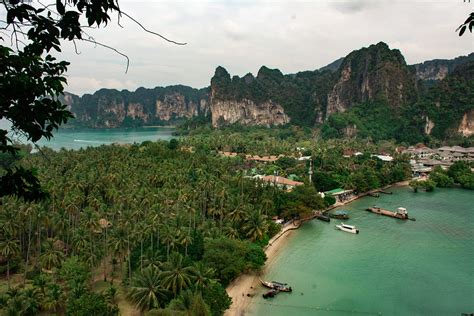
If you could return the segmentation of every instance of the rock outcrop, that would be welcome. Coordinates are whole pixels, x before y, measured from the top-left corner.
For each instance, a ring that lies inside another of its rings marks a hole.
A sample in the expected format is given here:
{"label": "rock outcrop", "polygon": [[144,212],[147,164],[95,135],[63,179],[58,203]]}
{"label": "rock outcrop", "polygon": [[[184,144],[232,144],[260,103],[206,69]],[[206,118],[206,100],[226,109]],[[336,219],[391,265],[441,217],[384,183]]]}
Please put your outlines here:
{"label": "rock outcrop", "polygon": [[110,89],[102,89],[92,94],[87,94],[81,97],[66,93],[63,98],[69,109],[75,116],[74,125],[98,128],[107,127],[105,128],[125,127],[160,124],[165,124],[176,120],[209,115],[208,96],[208,88],[199,90],[183,86],[173,86],[169,87],[150,89],[140,88],[133,92],[125,90],[121,91]]}
{"label": "rock outcrop", "polygon": [[214,76],[211,80],[210,109],[212,120],[212,126],[217,127],[230,124],[255,125],[269,126],[286,124],[290,122],[290,118],[286,114],[282,105],[269,99],[265,94],[258,96],[252,95],[250,90],[253,85],[269,79],[268,74],[271,76],[275,75],[280,78],[284,76],[280,72],[266,68],[260,71],[256,79],[252,74],[248,74],[242,78],[235,76],[231,79],[229,73],[222,67],[218,67],[215,72]]}
{"label": "rock outcrop", "polygon": [[405,103],[416,100],[416,93],[415,76],[408,68],[402,55],[398,50],[390,50],[386,44],[382,42],[353,52],[345,58],[340,67],[338,72],[337,81],[328,95],[326,117],[338,112],[344,112],[354,104],[368,101],[383,100],[393,107],[396,108]]}
{"label": "rock outcrop", "polygon": [[468,112],[466,112],[463,116],[460,124],[458,128],[458,132],[464,136],[468,137],[474,135],[474,109],[473,109]]}
{"label": "rock outcrop", "polygon": [[461,56],[454,59],[449,60],[445,59],[436,59],[417,64],[411,66],[415,68],[417,78],[422,80],[429,81],[439,81],[445,79],[447,75],[453,72],[457,66],[474,60],[474,53],[472,53],[467,56]]}
{"label": "rock outcrop", "polygon": [[244,99],[240,101],[232,100],[215,100],[211,101],[212,125],[215,127],[231,124],[252,125],[270,126],[275,125],[282,125],[290,122],[290,118],[286,115],[282,106],[271,101],[272,100],[257,104],[249,99]]}

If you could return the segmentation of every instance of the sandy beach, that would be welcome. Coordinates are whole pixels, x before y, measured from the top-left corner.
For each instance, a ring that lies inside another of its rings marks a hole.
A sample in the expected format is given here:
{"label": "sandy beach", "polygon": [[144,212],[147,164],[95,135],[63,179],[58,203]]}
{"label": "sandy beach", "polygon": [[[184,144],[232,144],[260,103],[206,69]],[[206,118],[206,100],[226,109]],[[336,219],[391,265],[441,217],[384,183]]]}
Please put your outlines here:
{"label": "sandy beach", "polygon": [[[256,274],[244,274],[235,279],[226,289],[227,293],[232,299],[232,305],[225,313],[226,316],[235,315],[245,315],[248,308],[257,292],[260,287],[259,274],[255,273]],[[265,269],[271,266],[277,254],[284,249],[284,245],[290,237],[299,226],[293,224],[289,224],[270,240],[268,245],[265,249],[267,260],[264,268],[261,274],[265,274]]]}
{"label": "sandy beach", "polygon": [[[225,312],[224,316],[241,316],[246,315],[249,307],[252,303],[253,298],[259,291],[260,284],[259,275],[265,274],[265,270],[272,265],[277,254],[284,249],[284,247],[290,237],[299,226],[293,224],[289,224],[270,240],[268,245],[265,249],[267,260],[263,269],[260,274],[244,274],[235,279],[226,289],[227,293],[232,299],[232,304],[229,309]],[[393,187],[407,186],[410,181],[403,181],[374,190],[356,196],[342,203],[338,203],[329,208],[330,209],[348,204],[371,193],[380,190],[384,190]]]}

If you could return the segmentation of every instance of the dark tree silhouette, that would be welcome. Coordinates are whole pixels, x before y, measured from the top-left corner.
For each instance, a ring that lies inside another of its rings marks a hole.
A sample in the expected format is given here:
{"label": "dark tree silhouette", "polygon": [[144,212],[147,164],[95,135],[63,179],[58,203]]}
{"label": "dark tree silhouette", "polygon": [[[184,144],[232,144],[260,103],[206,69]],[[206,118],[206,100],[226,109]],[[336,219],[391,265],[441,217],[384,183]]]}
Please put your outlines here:
{"label": "dark tree silhouette", "polygon": [[[471,33],[474,27],[474,12],[471,12],[470,14],[463,24],[460,25],[456,30],[456,32],[459,32],[459,36],[462,36],[468,28]],[[467,1],[467,2],[471,3],[470,2],[470,0]],[[463,1],[466,2],[466,1],[466,0]]]}

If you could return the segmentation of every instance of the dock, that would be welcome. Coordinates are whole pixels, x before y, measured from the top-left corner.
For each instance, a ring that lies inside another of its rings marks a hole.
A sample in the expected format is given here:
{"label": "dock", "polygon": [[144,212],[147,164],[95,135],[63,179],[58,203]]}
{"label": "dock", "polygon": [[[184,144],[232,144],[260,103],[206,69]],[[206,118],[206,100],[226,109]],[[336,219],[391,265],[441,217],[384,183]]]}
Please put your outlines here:
{"label": "dock", "polygon": [[395,212],[378,207],[374,206],[375,207],[370,207],[366,209],[366,210],[376,214],[387,216],[400,219],[405,220],[409,219],[408,214],[408,213],[405,208],[399,207],[401,208],[398,208],[397,212]]}

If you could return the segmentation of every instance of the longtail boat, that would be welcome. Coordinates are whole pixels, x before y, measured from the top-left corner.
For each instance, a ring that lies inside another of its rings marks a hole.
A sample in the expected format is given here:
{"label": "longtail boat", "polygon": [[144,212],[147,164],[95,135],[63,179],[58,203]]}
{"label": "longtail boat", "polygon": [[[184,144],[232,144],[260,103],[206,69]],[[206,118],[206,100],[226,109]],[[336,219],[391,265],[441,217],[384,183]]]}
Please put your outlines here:
{"label": "longtail boat", "polygon": [[271,289],[280,291],[285,292],[292,292],[292,288],[288,284],[275,281],[271,281],[271,282],[260,279],[261,284],[266,287]]}
{"label": "longtail boat", "polygon": [[333,213],[329,213],[329,216],[333,218],[340,219],[349,219],[348,211],[342,210],[338,210]]}

